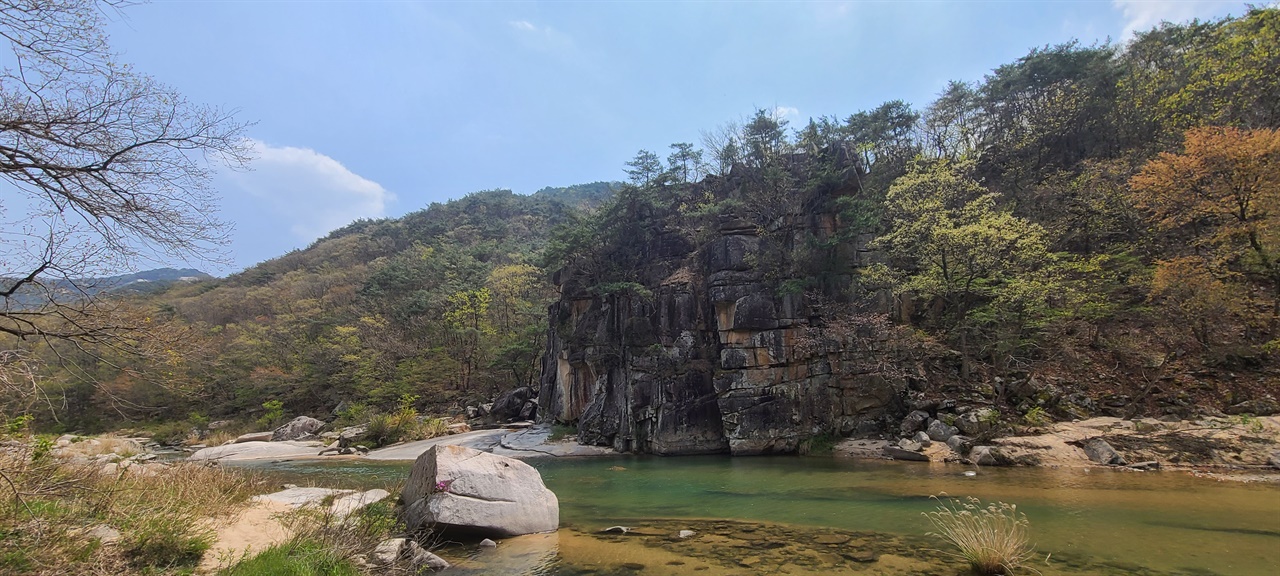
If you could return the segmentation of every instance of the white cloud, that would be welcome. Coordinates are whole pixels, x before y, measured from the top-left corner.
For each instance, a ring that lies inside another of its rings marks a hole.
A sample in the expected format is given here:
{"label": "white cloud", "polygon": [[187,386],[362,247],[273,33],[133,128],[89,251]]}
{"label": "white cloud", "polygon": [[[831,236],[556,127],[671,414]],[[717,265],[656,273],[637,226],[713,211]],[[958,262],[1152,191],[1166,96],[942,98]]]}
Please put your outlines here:
{"label": "white cloud", "polygon": [[256,140],[250,140],[258,157],[252,164],[252,171],[234,174],[232,178],[239,187],[261,201],[279,221],[287,224],[289,231],[302,240],[311,241],[359,218],[385,217],[387,205],[395,200],[395,196],[377,183],[352,172],[335,159],[308,148],[278,147]]}
{"label": "white cloud", "polygon": [[511,27],[518,31],[521,36],[521,41],[528,46],[539,50],[550,51],[571,49],[574,41],[567,35],[549,26],[540,26],[525,20],[508,21]]}
{"label": "white cloud", "polygon": [[1222,1],[1208,0],[1112,0],[1113,7],[1121,11],[1125,25],[1122,38],[1129,38],[1138,32],[1142,32],[1158,25],[1163,21],[1178,22],[1213,16],[1220,12],[1224,4]]}
{"label": "white cloud", "polygon": [[783,119],[791,120],[792,119],[798,119],[800,113],[798,109],[794,107],[780,106],[776,106],[773,111],[775,118],[782,120]]}

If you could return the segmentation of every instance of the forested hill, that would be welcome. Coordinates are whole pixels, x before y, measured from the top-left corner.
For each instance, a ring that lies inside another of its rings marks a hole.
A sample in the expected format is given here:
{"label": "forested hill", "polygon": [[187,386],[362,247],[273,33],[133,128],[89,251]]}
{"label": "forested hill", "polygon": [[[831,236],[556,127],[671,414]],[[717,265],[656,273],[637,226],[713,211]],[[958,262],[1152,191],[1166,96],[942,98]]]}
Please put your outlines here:
{"label": "forested hill", "polygon": [[[1123,45],[1068,44],[1039,48],[975,81],[954,81],[932,102],[917,107],[901,101],[792,126],[767,110],[704,132],[701,144],[675,143],[664,157],[643,150],[624,167],[632,183],[617,188],[599,183],[520,196],[504,191],[481,192],[397,219],[358,221],[303,249],[232,276],[130,301],[155,325],[156,354],[83,361],[71,372],[50,361],[47,377],[65,426],[91,426],[113,406],[144,417],[250,415],[276,400],[290,413],[326,414],[345,401],[388,410],[402,401],[443,414],[521,385],[542,384],[543,410],[570,424],[593,418],[583,439],[658,451],[654,431],[673,422],[723,423],[702,438],[668,436],[698,449],[793,450],[804,437],[882,429],[929,396],[996,408],[1006,423],[1107,413],[1161,415],[1276,402],[1280,307],[1280,11],[1255,8],[1239,18],[1160,26]],[[556,369],[540,375],[543,351]],[[760,435],[785,429],[785,442]]]}
{"label": "forested hill", "polygon": [[[814,439],[894,431],[912,409],[942,418],[987,413],[987,426],[1024,426],[1093,415],[1186,417],[1213,410],[1253,414],[1280,411],[1276,354],[1280,341],[1280,11],[1257,9],[1238,19],[1162,26],[1123,46],[1069,44],[1040,48],[973,83],[955,82],[921,109],[894,100],[872,110],[792,126],[767,110],[708,134],[706,150],[662,161],[644,150],[629,163],[633,186],[554,245],[548,257],[562,264],[539,403],[547,417],[577,425],[580,440],[638,452],[755,454],[803,450]],[[700,154],[710,161],[711,177],[688,177]]]}
{"label": "forested hill", "polygon": [[129,302],[143,308],[159,307],[163,329],[154,335],[168,351],[158,357],[106,354],[108,362],[80,361],[77,371],[50,368],[49,388],[69,400],[59,415],[64,426],[90,428],[127,416],[147,418],[185,417],[189,412],[218,416],[254,414],[269,400],[281,401],[291,413],[325,413],[342,402],[388,407],[410,394],[435,407],[469,395],[491,396],[497,389],[534,381],[543,338],[545,309],[551,295],[538,258],[549,232],[577,209],[590,208],[609,198],[613,184],[600,182],[563,188],[547,188],[527,197],[503,190],[479,192],[394,219],[363,220],[344,227],[307,247],[259,264],[227,278],[177,286],[167,292]]}

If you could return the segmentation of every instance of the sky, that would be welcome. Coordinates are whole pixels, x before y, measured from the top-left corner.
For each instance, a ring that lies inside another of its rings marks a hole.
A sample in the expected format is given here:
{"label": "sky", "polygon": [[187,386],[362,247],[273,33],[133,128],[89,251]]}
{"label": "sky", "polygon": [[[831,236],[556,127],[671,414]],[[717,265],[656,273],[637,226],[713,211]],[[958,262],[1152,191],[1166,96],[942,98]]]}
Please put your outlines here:
{"label": "sky", "polygon": [[1119,42],[1160,23],[1244,13],[1246,3],[1203,0],[736,2],[584,2],[152,1],[114,16],[108,32],[123,61],[182,92],[190,101],[234,109],[238,119],[255,123],[246,131],[258,155],[249,172],[220,171],[214,183],[222,196],[222,218],[234,223],[229,265],[203,264],[207,272],[223,276],[306,245],[358,218],[395,217],[480,190],[503,188],[527,195],[543,187],[625,179],[624,164],[643,148],[665,157],[671,142],[698,142],[700,132],[749,115],[758,108],[776,109],[798,129],[811,117],[849,115],[898,98],[923,109],[951,80],[974,81],[1036,47],[1078,39],[1085,44]]}

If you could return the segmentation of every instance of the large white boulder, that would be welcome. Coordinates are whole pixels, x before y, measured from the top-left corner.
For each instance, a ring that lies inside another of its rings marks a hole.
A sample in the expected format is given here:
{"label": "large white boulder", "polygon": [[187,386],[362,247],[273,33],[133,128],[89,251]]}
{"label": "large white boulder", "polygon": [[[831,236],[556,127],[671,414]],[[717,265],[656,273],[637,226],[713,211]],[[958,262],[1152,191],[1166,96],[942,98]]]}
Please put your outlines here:
{"label": "large white boulder", "polygon": [[460,446],[436,445],[417,458],[402,493],[402,499],[405,504],[404,518],[410,530],[422,527],[468,532],[486,536],[507,537],[558,530],[559,521],[558,499],[544,484],[537,470],[521,461]]}

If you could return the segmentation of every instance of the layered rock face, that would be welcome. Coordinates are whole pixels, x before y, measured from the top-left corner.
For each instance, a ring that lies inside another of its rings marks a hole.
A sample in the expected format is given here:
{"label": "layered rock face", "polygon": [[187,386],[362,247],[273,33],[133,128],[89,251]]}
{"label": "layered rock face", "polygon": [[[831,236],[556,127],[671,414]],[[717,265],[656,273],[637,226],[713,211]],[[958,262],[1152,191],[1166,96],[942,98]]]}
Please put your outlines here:
{"label": "layered rock face", "polygon": [[[737,455],[795,452],[816,435],[877,431],[903,414],[904,380],[878,376],[856,357],[862,351],[821,339],[815,307],[803,290],[791,290],[776,276],[777,262],[805,246],[823,244],[825,292],[837,293],[847,289],[854,270],[874,257],[865,247],[866,237],[852,242],[831,242],[840,226],[835,212],[803,209],[823,205],[822,199],[799,199],[796,209],[767,229],[742,219],[722,217],[698,244],[675,232],[659,232],[641,249],[647,256],[642,276],[644,289],[602,295],[567,269],[556,277],[562,296],[550,309],[550,327],[539,398],[541,419],[577,424],[581,443],[607,445],[623,451],[662,454],[731,453]],[[722,190],[735,188],[729,181],[711,183]]]}

